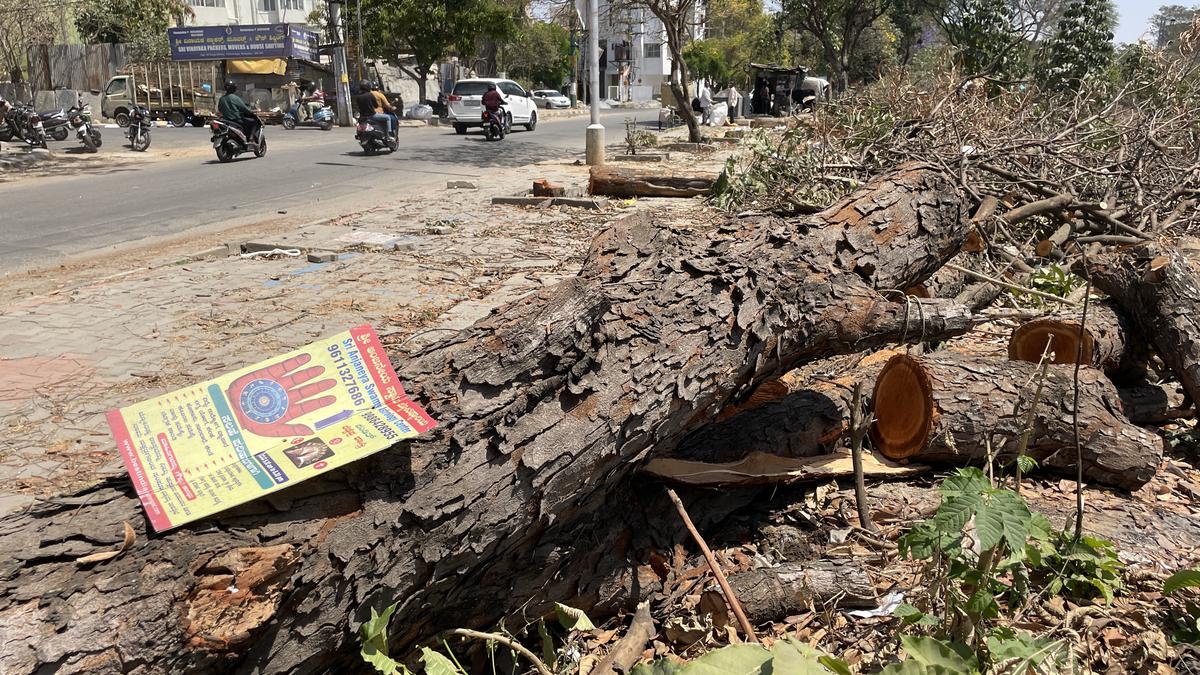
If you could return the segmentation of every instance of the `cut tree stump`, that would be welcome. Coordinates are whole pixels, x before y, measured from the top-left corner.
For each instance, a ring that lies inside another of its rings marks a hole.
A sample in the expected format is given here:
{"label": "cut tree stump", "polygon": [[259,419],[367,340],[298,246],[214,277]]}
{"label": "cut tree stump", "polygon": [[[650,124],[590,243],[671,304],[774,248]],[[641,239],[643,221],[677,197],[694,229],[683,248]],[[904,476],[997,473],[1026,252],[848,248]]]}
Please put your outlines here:
{"label": "cut tree stump", "polygon": [[[1144,341],[1135,334],[1131,324],[1113,303],[1106,301],[1090,303],[1083,339],[1081,363],[1104,370],[1112,377],[1135,377],[1139,370],[1144,372],[1145,352],[1138,346]],[[1036,363],[1040,361],[1049,339],[1053,356],[1051,362],[1057,364],[1075,363],[1079,352],[1079,342],[1082,308],[1028,321],[1015,329],[1009,340],[1008,349],[1009,359]]]}
{"label": "cut tree stump", "polygon": [[827,605],[839,608],[874,608],[877,604],[877,597],[871,580],[863,568],[849,559],[826,559],[809,562],[788,562],[776,567],[755,569],[731,575],[729,581],[731,588],[742,604],[749,620],[755,624],[777,621],[787,616],[807,612],[812,605],[820,609]]}
{"label": "cut tree stump", "polygon": [[1177,248],[1164,242],[1156,241],[1105,253],[1090,258],[1085,270],[1081,259],[1075,269],[1082,274],[1089,274],[1095,287],[1111,297],[1134,323],[1139,334],[1148,340],[1160,358],[1179,380],[1192,402],[1200,401],[1200,275],[1194,262]]}
{"label": "cut tree stump", "polygon": [[[1027,362],[990,360],[950,353],[940,353],[924,357],[894,356],[877,377],[872,404],[876,420],[870,432],[876,449],[891,459],[909,458],[926,463],[981,464],[986,461],[989,441],[998,461],[1013,462],[1017,443],[1022,433],[1039,366]],[[1092,482],[1133,490],[1146,483],[1154,474],[1163,455],[1163,439],[1127,421],[1121,414],[1121,401],[1115,388],[1102,372],[1085,366],[1080,369],[1079,422],[1085,477]],[[1050,366],[1033,420],[1033,430],[1026,453],[1044,468],[1074,475],[1075,461],[1072,420],[1073,366]],[[1020,411],[1013,412],[1021,398]]]}
{"label": "cut tree stump", "polygon": [[[624,543],[609,536],[633,506],[631,476],[650,454],[667,454],[690,432],[713,419],[726,404],[803,363],[836,354],[967,331],[973,322],[967,309],[932,300],[924,314],[888,301],[875,290],[907,287],[929,276],[958,250],[967,231],[964,204],[953,180],[936,168],[911,163],[870,183],[818,215],[790,221],[762,215],[726,219],[719,225],[675,229],[638,216],[615,224],[596,238],[578,276],[518,299],[441,343],[388,352],[406,389],[441,423],[432,432],[281,492],[164,534],[148,535],[144,515],[127,477],[114,478],[0,519],[0,600],[0,673],[327,672],[359,664],[357,628],[375,610],[399,602],[390,622],[391,651],[398,656],[446,628],[492,628],[500,621],[552,611],[553,600],[571,604],[594,569],[630,565]],[[137,530],[136,544],[113,560],[81,566],[75,559],[121,542],[125,521]]]}
{"label": "cut tree stump", "polygon": [[654,172],[641,172],[610,167],[593,167],[590,172],[589,193],[595,196],[606,196],[624,198],[647,197],[685,197],[704,196],[710,194],[716,179],[713,175],[673,176]]}

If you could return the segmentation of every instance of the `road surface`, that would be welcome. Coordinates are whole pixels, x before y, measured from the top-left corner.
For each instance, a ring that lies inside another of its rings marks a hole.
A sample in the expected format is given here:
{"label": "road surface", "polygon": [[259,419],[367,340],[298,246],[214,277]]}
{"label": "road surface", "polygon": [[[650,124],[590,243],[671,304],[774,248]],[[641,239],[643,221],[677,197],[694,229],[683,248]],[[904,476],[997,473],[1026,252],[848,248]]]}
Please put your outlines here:
{"label": "road surface", "polygon": [[[447,180],[475,178],[487,172],[550,160],[582,157],[587,116],[570,119],[543,121],[532,134],[519,127],[501,142],[487,142],[477,129],[461,137],[448,127],[401,128],[399,151],[393,155],[364,156],[353,138],[353,130],[338,128],[328,132],[306,128],[286,131],[276,126],[267,127],[269,153],[262,159],[248,154],[229,164],[219,164],[209,144],[207,128],[155,129],[152,152],[168,152],[173,156],[141,164],[115,164],[111,170],[88,171],[79,175],[48,178],[29,177],[0,185],[0,268],[9,271],[55,263],[67,257],[152,237],[177,235],[198,228],[247,224],[278,216],[283,209],[303,222],[366,208]],[[645,123],[656,118],[657,111],[606,111],[603,117],[610,145],[624,136],[623,119],[633,116]],[[106,129],[106,150],[120,142],[120,129]]]}

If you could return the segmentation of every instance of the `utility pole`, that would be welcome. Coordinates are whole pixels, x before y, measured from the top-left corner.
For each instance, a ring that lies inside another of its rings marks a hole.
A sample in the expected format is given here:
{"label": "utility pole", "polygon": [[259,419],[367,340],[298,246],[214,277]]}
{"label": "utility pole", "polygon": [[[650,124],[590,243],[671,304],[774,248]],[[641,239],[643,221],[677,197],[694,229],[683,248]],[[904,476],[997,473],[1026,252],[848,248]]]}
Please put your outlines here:
{"label": "utility pole", "polygon": [[366,66],[365,61],[363,41],[363,28],[361,6],[362,0],[356,0],[356,15],[358,38],[357,36],[358,58],[358,67],[357,72],[360,80],[364,78],[365,68]]}
{"label": "utility pole", "polygon": [[599,21],[598,0],[587,0],[589,7],[588,24],[589,60],[590,108],[590,123],[586,130],[585,149],[586,163],[591,166],[599,166],[605,164],[604,151],[604,140],[605,130],[599,119],[600,88],[599,55]]}
{"label": "utility pole", "polygon": [[341,31],[341,11],[343,0],[328,0],[328,13],[329,17],[328,30],[331,43],[337,96],[336,96],[338,124],[342,126],[351,126],[351,106],[345,47]]}

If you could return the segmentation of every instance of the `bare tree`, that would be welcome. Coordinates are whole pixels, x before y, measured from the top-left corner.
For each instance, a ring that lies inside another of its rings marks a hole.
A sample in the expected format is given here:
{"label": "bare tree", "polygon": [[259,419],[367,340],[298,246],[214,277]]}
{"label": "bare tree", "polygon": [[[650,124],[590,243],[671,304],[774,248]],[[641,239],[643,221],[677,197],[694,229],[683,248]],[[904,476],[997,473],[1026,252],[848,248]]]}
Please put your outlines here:
{"label": "bare tree", "polygon": [[21,0],[0,0],[0,78],[19,83],[26,79],[28,49],[33,45],[53,42],[56,35],[55,11],[50,4],[37,2],[32,3]]}
{"label": "bare tree", "polygon": [[690,105],[690,76],[683,56],[684,48],[694,39],[695,33],[701,21],[697,0],[615,0],[609,4],[610,17],[616,13],[639,9],[648,10],[663,26],[664,34],[671,59],[671,71],[669,83],[672,94],[678,105],[678,112],[689,129],[689,142],[701,142],[700,123]]}

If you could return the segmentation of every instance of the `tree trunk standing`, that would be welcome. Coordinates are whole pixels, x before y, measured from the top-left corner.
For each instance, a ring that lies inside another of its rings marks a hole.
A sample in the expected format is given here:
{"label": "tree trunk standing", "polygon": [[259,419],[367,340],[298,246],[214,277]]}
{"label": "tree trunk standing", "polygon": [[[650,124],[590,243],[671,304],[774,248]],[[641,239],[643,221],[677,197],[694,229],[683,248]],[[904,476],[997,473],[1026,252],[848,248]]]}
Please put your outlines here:
{"label": "tree trunk standing", "polygon": [[683,56],[683,51],[690,36],[691,16],[695,7],[695,0],[638,0],[644,2],[646,6],[663,25],[672,62],[672,76],[669,81],[672,93],[679,105],[679,113],[689,130],[689,142],[699,143],[702,139],[699,123],[691,107],[690,84],[686,63]]}
{"label": "tree trunk standing", "polygon": [[1161,359],[1176,375],[1192,402],[1200,401],[1200,276],[1194,263],[1175,247],[1167,243],[1149,242],[1141,245],[1109,252],[1089,260],[1086,271],[1097,289],[1109,295],[1134,322],[1140,334],[1148,339]]}
{"label": "tree trunk standing", "polygon": [[[730,399],[808,360],[919,338],[930,321],[875,292],[918,283],[956,253],[968,231],[966,208],[951,180],[932,167],[907,165],[813,217],[790,221],[767,216],[735,218],[709,230],[678,230],[637,219],[617,224],[597,237],[578,276],[514,302],[441,344],[391,355],[404,384],[442,424],[429,434],[288,490],[166,534],[147,536],[140,507],[124,476],[0,520],[0,633],[6,636],[0,666],[4,673],[315,672],[357,667],[356,627],[375,609],[399,601],[391,626],[394,650],[401,651],[445,628],[490,626],[512,612],[531,617],[587,587],[589,570],[622,562],[624,545],[598,538],[612,531],[613,497],[629,501],[628,478],[651,452],[668,452],[691,430],[712,419]],[[107,563],[77,565],[75,559],[119,540],[123,521],[134,525],[140,537],[132,548]],[[968,312],[943,310],[941,331],[966,331],[972,323]]]}
{"label": "tree trunk standing", "polygon": [[[998,462],[1013,462],[1018,438],[1022,433],[1039,366],[1021,361],[986,361],[974,356],[937,353],[919,359],[901,354],[891,359],[877,378],[872,404],[877,421],[870,430],[876,448],[887,457],[957,464],[983,464],[987,459],[989,443]],[[1121,403],[1117,391],[1102,372],[1085,366],[1080,372],[1080,425],[1085,477],[1094,482],[1134,490],[1152,478],[1163,455],[1163,439],[1128,422],[1121,414]],[[1033,435],[1025,453],[1045,468],[1074,474],[1075,460],[1072,419],[1073,365],[1050,366],[1033,420]],[[1013,413],[1020,399],[1022,409]]]}

